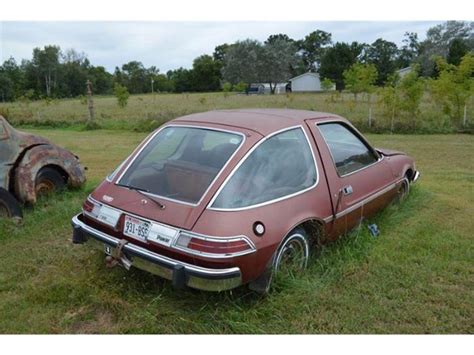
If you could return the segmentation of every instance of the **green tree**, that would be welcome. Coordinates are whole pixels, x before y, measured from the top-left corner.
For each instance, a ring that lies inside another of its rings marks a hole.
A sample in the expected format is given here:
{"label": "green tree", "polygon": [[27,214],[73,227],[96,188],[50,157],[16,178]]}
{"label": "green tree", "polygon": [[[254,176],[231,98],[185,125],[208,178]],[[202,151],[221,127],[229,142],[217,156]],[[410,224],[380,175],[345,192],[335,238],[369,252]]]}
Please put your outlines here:
{"label": "green tree", "polygon": [[12,80],[6,74],[1,71],[0,72],[0,100],[3,102],[8,101],[12,101],[15,99],[14,84]]}
{"label": "green tree", "polygon": [[400,91],[398,85],[400,78],[398,74],[394,73],[388,80],[386,86],[382,87],[378,89],[378,93],[379,103],[382,107],[385,116],[391,117],[391,133],[394,129],[394,125],[395,117],[398,113],[400,109],[400,102],[401,104],[400,95]]}
{"label": "green tree", "polygon": [[474,53],[468,53],[462,58],[461,63],[457,66],[448,63],[443,58],[438,57],[436,61],[439,72],[439,77],[431,82],[431,91],[436,101],[442,105],[445,112],[450,115],[453,120],[460,125],[461,120],[464,108],[468,100],[472,97],[474,90]]}
{"label": "green tree", "polygon": [[451,42],[449,48],[447,56],[447,62],[450,64],[456,65],[456,66],[460,64],[462,58],[469,52],[469,48],[466,41],[460,38],[454,38]]}
{"label": "green tree", "polygon": [[147,71],[141,62],[137,61],[131,61],[127,63],[122,65],[121,70],[121,84],[126,86],[129,92],[133,94],[142,93],[151,91],[150,82],[147,76]]}
{"label": "green tree", "polygon": [[420,68],[416,67],[408,73],[400,80],[399,87],[400,96],[399,101],[400,108],[409,115],[409,119],[411,120],[412,124],[412,128],[415,129],[418,116],[419,116],[419,109],[423,95],[424,91],[424,82],[420,78],[418,72]]}
{"label": "green tree", "polygon": [[399,52],[397,63],[397,68],[405,68],[411,65],[418,56],[420,49],[420,43],[418,39],[418,34],[414,32],[405,32],[403,41],[402,39],[403,44]]}
{"label": "green tree", "polygon": [[30,71],[30,77],[37,82],[34,89],[41,93],[47,94],[45,96],[51,97],[57,88],[58,79],[60,78],[60,46],[53,46],[49,45],[44,47],[43,49],[37,48],[33,48],[33,56],[31,64],[28,68]]}
{"label": "green tree", "polygon": [[235,43],[228,49],[224,58],[224,65],[222,71],[224,80],[234,84],[244,82],[248,85],[260,81],[261,77],[259,72],[261,67],[261,59],[263,56],[263,47],[261,43],[255,40],[247,39],[243,41],[238,41]]}
{"label": "green tree", "polygon": [[264,43],[265,44],[271,44],[278,41],[282,41],[291,43],[295,43],[295,41],[288,36],[289,35],[279,33],[281,34],[278,34],[270,35]]}
{"label": "green tree", "polygon": [[215,47],[213,54],[213,57],[214,61],[219,62],[222,64],[223,63],[226,52],[231,46],[231,45],[225,43]]}
{"label": "green tree", "polygon": [[102,66],[96,66],[98,67],[90,66],[88,72],[88,76],[92,83],[94,90],[94,94],[110,94],[112,90],[113,75],[106,71],[106,69]]}
{"label": "green tree", "polygon": [[283,39],[277,39],[268,43],[263,45],[263,57],[259,59],[261,62],[259,66],[259,75],[262,79],[261,81],[269,84],[272,95],[275,93],[276,85],[279,83],[285,83],[291,78],[292,72],[291,68],[297,64],[298,60],[296,56],[296,47],[293,43]]}
{"label": "green tree", "polygon": [[357,42],[352,42],[351,44],[338,42],[333,46],[328,48],[322,57],[319,72],[322,78],[328,78],[336,84],[336,89],[340,91],[344,89],[344,81],[343,72],[349,68],[358,61],[358,59],[362,52],[364,45]]}
{"label": "green tree", "polygon": [[377,68],[372,64],[368,64],[356,63],[343,73],[345,86],[350,92],[354,94],[355,101],[357,99],[357,95],[361,93],[372,93],[375,89],[374,85],[377,79]]}
{"label": "green tree", "polygon": [[172,81],[168,79],[167,75],[162,74],[157,74],[154,78],[155,91],[168,92],[173,92],[174,90],[174,86]]}
{"label": "green tree", "polygon": [[192,81],[192,71],[185,69],[181,67],[181,68],[175,70],[171,70],[167,72],[167,76],[174,88],[174,91],[179,93],[192,91],[191,83]]}
{"label": "green tree", "polygon": [[75,97],[84,94],[86,80],[87,82],[90,64],[85,54],[83,53],[79,53],[73,49],[70,49],[62,55],[62,66],[61,64],[62,79],[60,85],[60,96]]}
{"label": "green tree", "polygon": [[368,47],[366,55],[368,63],[374,64],[377,69],[378,75],[376,82],[377,85],[383,85],[391,74],[393,74],[396,68],[396,61],[398,53],[398,49],[396,44],[379,38]]}
{"label": "green tree", "polygon": [[296,48],[294,44],[283,39],[279,39],[263,44],[257,41],[248,39],[244,41],[235,43],[228,51],[225,57],[223,72],[224,80],[236,85],[242,81],[248,85],[252,83],[267,83],[270,85],[271,93],[275,92],[276,84],[285,82],[292,76],[291,67],[297,63]]}
{"label": "green tree", "polygon": [[421,67],[421,76],[434,76],[436,73],[436,58],[438,57],[447,58],[450,45],[455,38],[464,39],[470,51],[474,50],[474,22],[454,21],[448,21],[444,23],[430,28],[427,32],[425,40],[420,43],[420,53],[416,61]]}
{"label": "green tree", "polygon": [[306,36],[301,40],[297,42],[298,48],[304,65],[305,71],[317,71],[322,57],[326,48],[330,45],[332,41],[332,34],[321,30],[317,30],[312,32]]}
{"label": "green tree", "polygon": [[115,83],[114,88],[114,94],[117,99],[117,104],[118,102],[119,107],[123,108],[127,106],[128,100],[128,99],[130,95],[126,87],[121,85],[117,83]]}
{"label": "green tree", "polygon": [[192,91],[204,92],[215,91],[220,90],[221,72],[221,64],[208,55],[202,55],[194,60],[192,72],[191,77],[192,80],[191,85]]}

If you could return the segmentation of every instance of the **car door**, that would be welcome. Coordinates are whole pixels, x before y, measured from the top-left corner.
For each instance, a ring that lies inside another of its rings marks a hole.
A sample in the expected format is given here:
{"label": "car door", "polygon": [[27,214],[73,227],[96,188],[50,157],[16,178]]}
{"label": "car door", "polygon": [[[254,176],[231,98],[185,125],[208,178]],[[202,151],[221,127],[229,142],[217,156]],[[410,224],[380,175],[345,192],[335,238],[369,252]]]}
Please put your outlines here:
{"label": "car door", "polygon": [[346,232],[354,227],[365,217],[369,217],[386,204],[392,197],[391,187],[394,179],[392,171],[386,162],[352,126],[343,120],[311,120],[310,127],[318,146],[325,169],[330,188],[333,207],[333,221],[335,234]]}

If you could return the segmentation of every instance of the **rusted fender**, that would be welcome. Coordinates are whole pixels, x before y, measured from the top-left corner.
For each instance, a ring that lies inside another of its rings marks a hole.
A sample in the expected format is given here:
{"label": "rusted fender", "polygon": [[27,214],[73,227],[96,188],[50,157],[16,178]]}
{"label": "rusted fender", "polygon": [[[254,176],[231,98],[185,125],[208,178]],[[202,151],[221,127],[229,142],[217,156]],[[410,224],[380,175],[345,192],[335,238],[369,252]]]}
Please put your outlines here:
{"label": "rusted fender", "polygon": [[70,152],[54,145],[47,144],[35,146],[27,151],[15,171],[15,182],[14,187],[17,198],[23,202],[34,204],[36,201],[35,182],[38,172],[44,167],[49,166],[53,166],[63,171],[67,174],[67,184],[72,187],[78,187],[85,183],[86,179],[84,168],[79,162],[78,158]]}
{"label": "rusted fender", "polygon": [[4,117],[0,116],[0,187],[1,187],[9,191],[11,170],[14,168],[18,160],[23,152],[31,147],[36,145],[51,144],[47,139],[37,136],[19,131],[13,128]]}

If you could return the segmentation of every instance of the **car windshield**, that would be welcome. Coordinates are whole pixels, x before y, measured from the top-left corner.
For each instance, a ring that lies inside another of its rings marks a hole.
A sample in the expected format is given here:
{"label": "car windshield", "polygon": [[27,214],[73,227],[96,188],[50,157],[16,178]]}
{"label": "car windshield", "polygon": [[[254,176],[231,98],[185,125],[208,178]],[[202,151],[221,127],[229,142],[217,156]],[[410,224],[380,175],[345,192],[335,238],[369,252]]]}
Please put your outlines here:
{"label": "car windshield", "polygon": [[120,180],[119,184],[141,189],[164,198],[194,204],[198,203],[217,175],[240,145],[244,135],[209,129],[173,126],[164,128],[157,134],[152,139],[139,154]]}

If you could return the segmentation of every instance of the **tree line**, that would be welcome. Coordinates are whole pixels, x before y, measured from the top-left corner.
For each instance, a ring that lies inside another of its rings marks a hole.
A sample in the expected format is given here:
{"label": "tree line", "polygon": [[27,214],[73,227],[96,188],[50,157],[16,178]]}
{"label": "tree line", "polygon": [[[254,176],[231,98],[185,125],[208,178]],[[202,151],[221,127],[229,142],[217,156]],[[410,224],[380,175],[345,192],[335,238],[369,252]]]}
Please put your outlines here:
{"label": "tree line", "polygon": [[[111,74],[104,67],[91,64],[86,54],[72,49],[62,51],[59,46],[51,45],[33,49],[32,59],[23,59],[19,64],[11,57],[0,66],[0,101],[12,101],[24,98],[28,99],[76,97],[84,94],[86,81],[91,80],[94,94],[109,94],[125,89],[130,95],[154,92],[209,92],[223,90],[233,90],[240,91],[251,83],[268,83],[273,93],[277,83],[285,82],[292,77],[310,71],[319,73],[322,79],[335,84],[337,90],[357,88],[358,75],[369,75],[372,84],[380,87],[390,86],[397,69],[415,65],[420,77],[440,77],[440,57],[449,65],[459,66],[463,57],[474,50],[474,22],[448,21],[428,29],[425,40],[420,41],[416,32],[406,32],[400,48],[394,43],[380,38],[370,44],[355,42],[333,42],[331,33],[316,29],[301,39],[294,40],[285,34],[270,35],[265,42],[248,39],[229,44],[217,45],[212,55],[204,54],[194,59],[192,69],[180,68],[163,73],[155,66],[147,68],[139,61],[132,61],[116,68]],[[370,73],[365,73],[361,68],[372,68]],[[351,69],[360,73],[351,76]]]}

